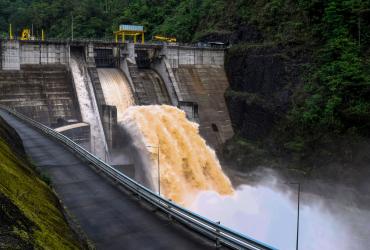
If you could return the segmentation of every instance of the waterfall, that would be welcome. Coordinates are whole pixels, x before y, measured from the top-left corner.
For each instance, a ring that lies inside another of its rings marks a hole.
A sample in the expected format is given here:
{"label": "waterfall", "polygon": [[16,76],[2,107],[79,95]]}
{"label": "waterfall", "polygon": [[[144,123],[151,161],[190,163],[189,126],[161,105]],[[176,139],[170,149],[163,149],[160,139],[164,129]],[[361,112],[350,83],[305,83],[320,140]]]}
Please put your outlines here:
{"label": "waterfall", "polygon": [[105,159],[108,151],[103,128],[102,125],[93,89],[92,84],[86,72],[84,72],[84,68],[83,63],[79,60],[78,56],[72,54],[70,61],[70,65],[75,87],[76,92],[83,122],[90,124],[90,141],[91,149],[90,151],[102,159]]}
{"label": "waterfall", "polygon": [[198,124],[189,121],[186,117],[185,112],[175,107],[166,105],[150,105],[148,106],[134,106],[127,109],[124,113],[123,118],[120,123],[131,135],[135,135],[134,145],[144,152],[149,152],[150,164],[144,166],[145,172],[151,179],[151,186],[158,190],[158,179],[161,192],[165,197],[184,205],[190,204],[199,191],[212,190],[222,195],[233,194],[233,189],[229,180],[223,172],[219,162],[215,153],[206,143],[204,139],[199,135]]}
{"label": "waterfall", "polygon": [[180,204],[190,204],[199,191],[213,190],[222,195],[233,194],[233,189],[229,180],[223,172],[214,150],[207,146],[206,142],[199,134],[198,124],[188,121],[184,111],[172,106],[162,105],[134,106],[134,99],[128,81],[119,69],[98,69],[99,76],[106,102],[117,107],[117,116],[119,125],[131,139],[132,146],[136,149],[140,159],[136,164],[135,171],[138,172],[134,178],[158,192],[160,190],[162,195]]}

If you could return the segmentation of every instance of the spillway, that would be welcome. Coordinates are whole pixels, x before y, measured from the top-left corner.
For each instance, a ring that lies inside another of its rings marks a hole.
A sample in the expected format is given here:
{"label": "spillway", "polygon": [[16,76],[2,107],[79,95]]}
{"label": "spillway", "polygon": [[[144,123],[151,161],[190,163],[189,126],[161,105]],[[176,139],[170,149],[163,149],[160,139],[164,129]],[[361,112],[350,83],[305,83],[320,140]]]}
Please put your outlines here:
{"label": "spillway", "polygon": [[210,148],[199,134],[198,124],[189,121],[183,111],[175,107],[166,105],[157,105],[135,106],[132,92],[127,79],[121,71],[117,69],[99,68],[98,72],[106,104],[117,106],[117,117],[120,128],[125,131],[127,135],[131,137],[131,142],[140,158],[140,163],[136,162],[135,172],[137,172],[135,178],[150,188],[161,192],[165,197],[184,205],[190,204],[192,200],[199,191],[212,190],[222,195],[232,194],[233,189],[229,180],[224,174],[214,151]]}
{"label": "spillway", "polygon": [[127,79],[123,73],[119,69],[111,68],[99,68],[97,69],[105,100],[108,105],[117,106],[117,117],[118,121],[121,120],[124,112],[128,107],[135,104],[133,95],[129,85]]}

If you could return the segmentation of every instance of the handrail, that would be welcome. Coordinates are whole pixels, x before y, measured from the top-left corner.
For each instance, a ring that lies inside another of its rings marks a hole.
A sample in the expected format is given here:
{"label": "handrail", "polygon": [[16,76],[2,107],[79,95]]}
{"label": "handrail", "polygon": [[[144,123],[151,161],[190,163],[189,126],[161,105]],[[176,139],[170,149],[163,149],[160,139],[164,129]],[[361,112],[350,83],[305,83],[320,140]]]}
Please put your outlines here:
{"label": "handrail", "polygon": [[11,114],[41,131],[46,135],[51,137],[57,140],[66,146],[80,157],[87,161],[98,169],[104,172],[105,174],[130,191],[162,211],[170,217],[178,221],[201,234],[216,242],[217,246],[224,245],[233,249],[271,250],[277,249],[268,245],[234,231],[186,209],[163,197],[158,195],[152,191],[128,177],[111,166],[99,159],[67,137],[40,123],[10,108],[0,105],[0,108],[7,111]]}

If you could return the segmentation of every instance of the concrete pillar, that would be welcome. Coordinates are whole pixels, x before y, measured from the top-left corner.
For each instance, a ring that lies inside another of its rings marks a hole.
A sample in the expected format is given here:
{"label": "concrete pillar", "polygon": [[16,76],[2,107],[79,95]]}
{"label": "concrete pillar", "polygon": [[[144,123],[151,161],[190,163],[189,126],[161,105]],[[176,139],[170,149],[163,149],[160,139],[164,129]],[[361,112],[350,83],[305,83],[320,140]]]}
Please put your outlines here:
{"label": "concrete pillar", "polygon": [[91,64],[95,64],[94,49],[94,45],[93,43],[89,43],[85,48],[86,62],[89,64],[87,65]]}
{"label": "concrete pillar", "polygon": [[2,68],[5,70],[20,70],[20,46],[19,41],[13,40],[9,40],[4,42],[3,41],[2,52]]}

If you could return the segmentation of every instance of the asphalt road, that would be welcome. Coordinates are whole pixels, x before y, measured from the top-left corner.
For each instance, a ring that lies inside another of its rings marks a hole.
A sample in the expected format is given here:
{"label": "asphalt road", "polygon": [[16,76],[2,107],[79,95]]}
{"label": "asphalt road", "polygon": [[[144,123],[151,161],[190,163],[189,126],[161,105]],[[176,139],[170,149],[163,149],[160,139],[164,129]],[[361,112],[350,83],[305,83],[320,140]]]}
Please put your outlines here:
{"label": "asphalt road", "polygon": [[138,202],[135,197],[120,190],[104,177],[98,174],[86,164],[57,142],[44,136],[41,132],[25,124],[1,109],[0,114],[18,133],[22,139],[27,154],[34,163],[51,178],[52,184],[58,195],[69,212],[75,219],[85,233],[98,249],[176,249],[214,249],[214,244],[208,241],[176,223],[168,220],[162,215],[151,210],[148,206]]}

